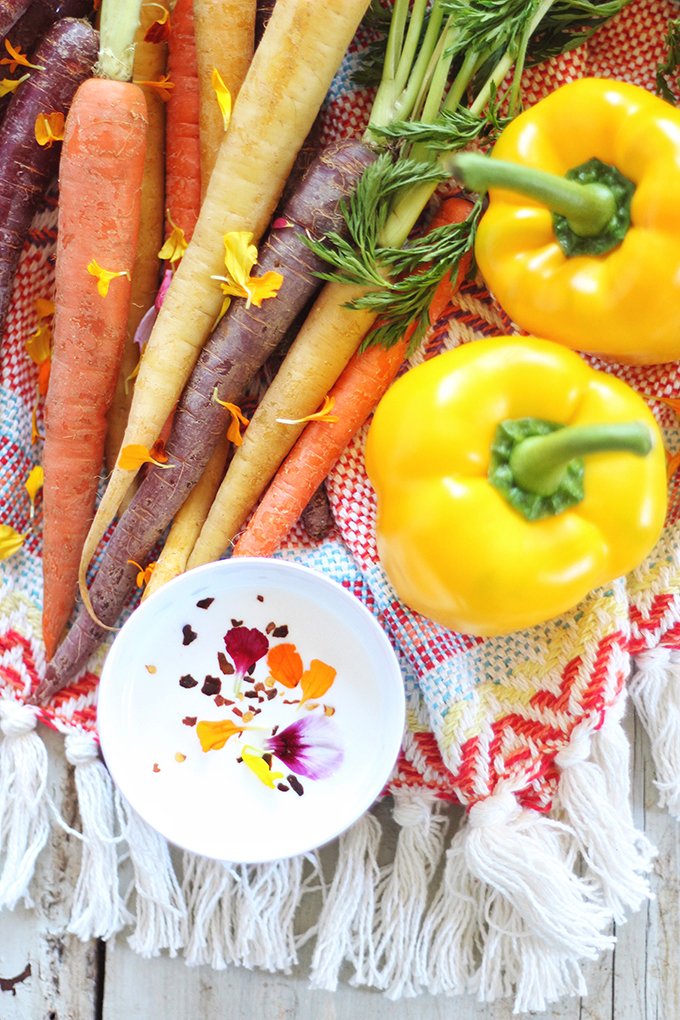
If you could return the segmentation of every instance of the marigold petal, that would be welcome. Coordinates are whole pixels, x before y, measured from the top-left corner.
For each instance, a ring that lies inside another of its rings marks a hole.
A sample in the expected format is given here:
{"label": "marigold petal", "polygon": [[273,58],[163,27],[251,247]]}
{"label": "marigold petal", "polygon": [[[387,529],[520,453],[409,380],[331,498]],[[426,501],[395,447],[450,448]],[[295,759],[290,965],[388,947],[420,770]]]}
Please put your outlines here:
{"label": "marigold petal", "polygon": [[[158,259],[169,261],[171,264],[180,260],[183,256],[188,246],[183,229],[174,224],[170,220],[172,227],[171,232],[158,254]],[[170,218],[168,212],[168,220]]]}
{"label": "marigold petal", "polygon": [[42,487],[44,482],[44,475],[43,468],[38,465],[32,468],[26,480],[25,485],[31,504],[33,505],[39,491]]}
{"label": "marigold petal", "polygon": [[154,43],[155,44],[167,41],[172,31],[169,10],[164,10],[161,16],[152,23],[146,31],[144,38],[144,42]]}
{"label": "marigold petal", "polygon": [[231,95],[218,70],[214,67],[211,78],[211,84],[216,96],[223,120],[224,130],[226,131],[229,125],[231,115],[232,103]]}
{"label": "marigold petal", "polygon": [[0,559],[5,559],[11,556],[20,550],[23,545],[26,536],[18,533],[15,529],[8,525],[0,524]]}
{"label": "marigold petal", "polygon": [[224,747],[227,741],[237,733],[242,733],[246,727],[236,725],[229,719],[213,721],[198,721],[196,730],[203,751],[218,750]]}
{"label": "marigold petal", "polygon": [[118,460],[118,466],[123,470],[136,470],[145,463],[150,463],[161,468],[171,468],[173,465],[162,463],[153,458],[148,448],[140,444],[130,444],[121,449]]}
{"label": "marigold petal", "polygon": [[291,689],[297,686],[303,674],[303,665],[301,657],[292,643],[284,643],[273,646],[270,650],[267,657],[267,663],[271,677],[286,687]]}
{"label": "marigold petal", "polygon": [[226,408],[231,413],[231,418],[227,433],[227,439],[237,446],[242,445],[242,438],[240,430],[240,424],[247,426],[250,422],[242,413],[240,408],[236,405],[232,403],[220,400],[217,395],[217,387],[214,388],[213,395],[213,399],[218,403]]}
{"label": "marigold petal", "polygon": [[249,292],[249,300],[259,308],[264,300],[270,298],[276,297],[284,279],[281,274],[273,271],[269,271],[262,277],[258,278],[250,277],[247,284]]}
{"label": "marigold petal", "polygon": [[18,87],[21,84],[31,76],[27,74],[16,80],[4,79],[0,82],[0,98],[10,93],[13,93]]}
{"label": "marigold petal", "polygon": [[269,765],[260,754],[250,753],[244,749],[241,754],[243,761],[265,785],[273,789],[276,781],[284,778],[283,773],[272,771]]}
{"label": "marigold petal", "polygon": [[47,318],[53,315],[55,310],[54,301],[42,298],[37,298],[35,302],[36,311],[39,319]]}
{"label": "marigold petal", "polygon": [[321,421],[329,423],[334,423],[338,421],[338,417],[330,414],[335,404],[335,398],[326,394],[324,401],[320,410],[314,413],[298,419],[288,419],[280,418],[275,420],[281,424],[294,425],[301,424],[313,421]]}
{"label": "marigold petal", "polygon": [[175,86],[167,74],[156,80],[141,80],[133,79],[133,83],[141,87],[146,87],[156,94],[163,102],[168,102],[170,97],[169,93]]}
{"label": "marigold petal", "polygon": [[39,113],[36,119],[35,126],[35,135],[36,141],[42,146],[50,148],[54,141],[60,141],[64,139],[65,122],[63,113],[58,111],[54,111],[49,114]]}
{"label": "marigold petal", "polygon": [[313,659],[308,670],[303,673],[300,682],[303,693],[300,706],[310,699],[320,699],[332,685],[337,674],[335,669],[322,661],[317,659]]}
{"label": "marigold petal", "polygon": [[111,282],[115,277],[126,276],[129,282],[130,274],[127,270],[119,271],[115,271],[107,270],[98,265],[95,259],[92,259],[87,268],[88,272],[98,279],[98,289],[99,293],[102,297],[106,297]]}
{"label": "marigold petal", "polygon": [[245,289],[252,269],[257,260],[257,248],[252,243],[253,233],[246,231],[231,231],[224,235],[225,253],[225,265],[231,281],[235,284],[240,285]]}
{"label": "marigold petal", "polygon": [[52,333],[51,328],[48,324],[40,323],[36,329],[28,338],[25,345],[27,353],[33,362],[39,366],[51,357],[51,347]]}

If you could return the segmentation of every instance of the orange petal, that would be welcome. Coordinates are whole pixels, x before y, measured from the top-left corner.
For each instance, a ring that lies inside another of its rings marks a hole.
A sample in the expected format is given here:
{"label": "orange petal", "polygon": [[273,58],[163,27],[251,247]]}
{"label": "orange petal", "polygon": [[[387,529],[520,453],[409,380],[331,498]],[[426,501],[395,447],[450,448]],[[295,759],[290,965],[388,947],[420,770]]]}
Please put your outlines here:
{"label": "orange petal", "polygon": [[137,470],[143,463],[151,463],[158,467],[166,468],[170,468],[173,466],[168,464],[163,464],[153,458],[149,450],[144,446],[140,444],[131,444],[121,449],[118,461],[118,466],[123,470]]}
{"label": "orange petal", "polygon": [[172,29],[170,18],[169,11],[165,10],[161,16],[149,26],[144,36],[144,42],[159,43],[166,41],[170,36]]}
{"label": "orange petal", "polygon": [[198,721],[196,730],[203,751],[218,750],[224,747],[227,741],[233,736],[238,733],[242,733],[246,727],[236,725],[229,719],[214,721]]}
{"label": "orange petal", "polygon": [[319,699],[326,693],[333,683],[337,672],[334,668],[320,660],[315,659],[311,661],[309,670],[304,672],[300,681],[303,693],[300,705],[311,698]]}
{"label": "orange petal", "polygon": [[330,423],[334,423],[338,421],[338,417],[330,414],[330,412],[334,406],[335,402],[335,398],[327,394],[324,398],[323,404],[320,410],[314,413],[298,419],[287,419],[279,418],[275,420],[279,423],[292,425],[301,424],[312,421],[321,421]]}
{"label": "orange petal", "polygon": [[267,664],[272,678],[291,690],[298,685],[303,673],[303,666],[301,656],[297,653],[295,644],[287,643],[272,646],[267,656]]}

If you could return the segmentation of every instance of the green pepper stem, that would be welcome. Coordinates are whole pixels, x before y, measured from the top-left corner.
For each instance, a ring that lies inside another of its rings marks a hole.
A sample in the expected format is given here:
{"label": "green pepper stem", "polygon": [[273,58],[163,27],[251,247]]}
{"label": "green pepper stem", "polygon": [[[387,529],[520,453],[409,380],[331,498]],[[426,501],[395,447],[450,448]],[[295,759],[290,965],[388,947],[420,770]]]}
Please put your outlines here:
{"label": "green pepper stem", "polygon": [[653,439],[650,428],[642,422],[627,422],[563,427],[548,434],[529,437],[519,442],[512,452],[509,463],[516,484],[526,491],[540,495],[549,496],[555,492],[561,483],[570,462],[587,454],[611,451],[625,451],[643,457],[651,451]]}
{"label": "green pepper stem", "polygon": [[456,180],[465,187],[475,192],[484,192],[490,187],[502,188],[536,199],[552,211],[565,217],[569,226],[574,233],[582,237],[594,237],[602,232],[616,212],[617,204],[611,190],[605,185],[595,183],[583,184],[543,171],[473,153],[458,153],[450,157],[446,165]]}

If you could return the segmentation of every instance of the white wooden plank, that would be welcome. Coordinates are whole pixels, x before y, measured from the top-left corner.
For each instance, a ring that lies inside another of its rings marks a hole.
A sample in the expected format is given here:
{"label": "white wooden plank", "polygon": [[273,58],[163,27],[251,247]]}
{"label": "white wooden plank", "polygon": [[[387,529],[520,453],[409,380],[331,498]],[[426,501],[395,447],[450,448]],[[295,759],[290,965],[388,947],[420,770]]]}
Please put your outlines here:
{"label": "white wooden plank", "polygon": [[[0,1017],[4,1020],[94,1020],[97,992],[97,959],[96,942],[84,944],[73,936],[61,934],[68,922],[71,895],[78,875],[80,851],[76,840],[55,827],[37,863],[32,889],[35,908],[28,910],[21,906],[12,911],[0,911],[0,977],[6,980],[21,974],[30,965],[30,976],[14,986],[14,990],[0,990]],[[73,768],[67,765],[63,753],[63,737],[41,726],[38,733],[45,741],[50,757],[49,789],[66,822],[77,828]]]}
{"label": "white wooden plank", "polygon": [[630,721],[633,746],[633,800],[637,826],[644,830],[659,852],[655,864],[651,885],[656,898],[619,930],[615,961],[614,1005],[613,1016],[618,1020],[676,1020],[680,1014],[679,949],[680,941],[680,889],[678,833],[678,823],[657,805],[658,792],[654,786],[654,770],[647,737],[638,719],[633,715]]}

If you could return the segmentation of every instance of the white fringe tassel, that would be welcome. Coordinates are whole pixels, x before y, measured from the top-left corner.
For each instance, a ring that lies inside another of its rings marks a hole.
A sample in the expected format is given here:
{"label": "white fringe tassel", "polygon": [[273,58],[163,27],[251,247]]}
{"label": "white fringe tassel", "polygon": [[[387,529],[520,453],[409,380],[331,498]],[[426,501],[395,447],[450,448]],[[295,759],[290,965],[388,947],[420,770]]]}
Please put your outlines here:
{"label": "white fringe tassel", "polygon": [[33,906],[28,890],[38,856],[48,839],[50,827],[46,793],[48,757],[44,743],[36,731],[36,709],[4,697],[0,702],[0,726],[5,736],[0,746],[0,849],[5,856],[0,875],[0,907],[14,908],[22,896],[27,907]]}
{"label": "white fringe tassel", "polygon": [[294,930],[294,919],[300,897],[304,856],[253,865],[239,865],[240,877],[235,915],[235,944],[237,956],[246,968],[258,967],[267,971],[289,973],[297,960]]}
{"label": "white fringe tassel", "polygon": [[192,966],[207,964],[218,970],[239,962],[236,952],[233,930],[233,909],[234,889],[237,876],[228,863],[206,858],[188,852],[183,855],[183,871],[184,877],[182,889],[186,902],[187,911],[186,930],[184,934],[185,948],[184,952],[187,965]]}
{"label": "white fringe tassel", "polygon": [[425,923],[419,945],[419,979],[433,992],[459,993],[472,990],[484,1003],[515,992],[515,1011],[541,1010],[564,994],[584,994],[585,988],[578,961],[597,958],[599,952],[612,946],[614,937],[603,933],[611,921],[611,913],[597,898],[597,889],[574,874],[573,838],[567,827],[532,810],[521,809],[510,787],[499,786],[494,795],[470,808],[467,824],[456,834],[449,851],[444,880]]}
{"label": "white fringe tassel", "polygon": [[68,930],[84,941],[94,938],[110,939],[132,919],[125,907],[119,888],[118,859],[118,845],[122,837],[115,832],[117,822],[115,809],[114,784],[105,766],[99,759],[97,742],[89,733],[73,731],[66,736],[65,751],[67,760],[75,766],[75,781],[82,827],[83,844],[81,868],[74,895],[71,919]]}
{"label": "white fringe tassel", "polygon": [[380,822],[369,811],[340,837],[337,867],[318,924],[316,944],[311,966],[310,984],[312,988],[336,991],[341,964],[347,960],[355,966],[354,984],[376,984],[377,974],[373,936],[373,922],[375,910],[375,892],[380,880],[380,872],[377,862],[377,853],[381,832]]}
{"label": "white fringe tassel", "polygon": [[123,834],[127,842],[134,873],[134,889],[136,894],[135,915],[135,929],[128,942],[132,949],[145,958],[159,955],[162,949],[168,949],[170,957],[174,957],[183,945],[183,932],[186,910],[181,890],[175,874],[166,840],[148,825],[121,796],[117,795],[118,812],[124,820]]}
{"label": "white fringe tassel", "polygon": [[658,646],[638,655],[635,660],[635,671],[629,684],[629,692],[644,727],[649,737],[656,774],[655,785],[660,792],[659,805],[667,808],[670,814],[676,818],[680,818],[680,651],[662,646]]}
{"label": "white fringe tassel", "polygon": [[[575,834],[579,851],[602,891],[604,902],[618,925],[626,921],[625,906],[637,910],[651,895],[647,876],[651,869],[655,851],[644,835],[635,829],[629,804],[628,745],[618,719],[610,717],[602,729],[593,733],[581,723],[572,732],[569,744],[556,755],[555,761],[561,771],[556,805]],[[598,748],[597,760],[587,760],[591,754],[591,742]],[[622,698],[618,710],[622,713],[624,703]]]}
{"label": "white fringe tassel", "polygon": [[436,809],[440,803],[431,791],[404,788],[395,792],[393,817],[400,827],[393,864],[387,868],[378,895],[374,938],[379,969],[377,985],[386,991],[386,997],[392,1000],[417,995],[420,990],[415,972],[417,943],[421,920],[427,904],[428,886],[443,853],[445,830],[449,820]]}

